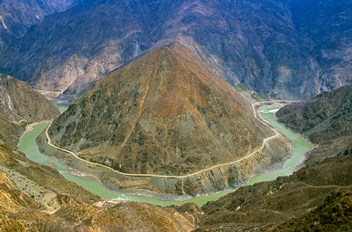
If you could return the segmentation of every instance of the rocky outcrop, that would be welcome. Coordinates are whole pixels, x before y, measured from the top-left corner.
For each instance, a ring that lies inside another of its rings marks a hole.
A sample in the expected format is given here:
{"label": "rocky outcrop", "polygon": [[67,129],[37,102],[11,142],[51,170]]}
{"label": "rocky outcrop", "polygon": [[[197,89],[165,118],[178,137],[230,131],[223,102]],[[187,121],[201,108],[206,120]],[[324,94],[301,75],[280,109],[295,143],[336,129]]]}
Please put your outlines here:
{"label": "rocky outcrop", "polygon": [[[268,97],[288,99],[307,99],[324,90],[351,83],[351,79],[348,75],[351,69],[350,62],[351,38],[348,25],[352,22],[349,15],[350,1],[339,1],[338,7],[331,7],[332,1],[309,1],[314,3],[305,5],[305,1],[291,1],[285,2],[273,0],[263,2],[258,0],[246,1],[205,1],[201,0],[193,1],[184,0],[175,2],[167,0],[159,1],[101,1],[83,1],[76,7],[71,8],[63,13],[51,15],[16,42],[16,46],[11,46],[0,55],[0,66],[7,72],[30,83],[49,97],[59,98],[63,100],[70,100],[79,96],[97,80],[105,76],[113,70],[129,63],[141,54],[159,46],[172,43],[180,39],[187,40],[190,46],[197,47],[203,58],[211,62],[206,64],[212,69],[219,69],[222,77],[234,85],[241,83]],[[310,11],[314,11],[314,21],[310,17]],[[337,36],[331,36],[331,32]]]}
{"label": "rocky outcrop", "polygon": [[57,108],[51,104],[48,100],[36,92],[24,82],[15,79],[6,75],[0,74],[0,115],[1,119],[0,124],[1,127],[0,132],[0,140],[15,147],[21,134],[24,129],[26,124],[33,122],[52,119],[60,114]]}

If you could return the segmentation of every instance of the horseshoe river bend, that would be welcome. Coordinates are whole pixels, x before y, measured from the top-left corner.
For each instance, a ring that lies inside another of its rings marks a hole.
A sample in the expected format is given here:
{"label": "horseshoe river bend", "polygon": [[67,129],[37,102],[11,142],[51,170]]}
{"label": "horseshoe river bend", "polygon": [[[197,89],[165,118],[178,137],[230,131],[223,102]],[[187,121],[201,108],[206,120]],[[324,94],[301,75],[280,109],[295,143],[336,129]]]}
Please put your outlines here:
{"label": "horseshoe river bend", "polygon": [[[173,205],[180,205],[191,202],[201,206],[210,201],[216,200],[225,195],[236,190],[234,189],[230,189],[216,193],[207,194],[194,197],[184,197],[179,200],[168,200],[156,199],[138,195],[127,194],[122,191],[111,191],[101,184],[98,180],[91,176],[73,175],[68,166],[54,158],[41,153],[35,139],[46,129],[50,122],[42,122],[33,125],[30,129],[25,132],[22,137],[18,146],[19,150],[25,154],[27,158],[36,163],[48,165],[58,170],[66,179],[75,183],[103,199],[110,201],[127,201],[144,202],[156,205],[164,206]],[[274,104],[260,106],[258,112],[261,118],[270,124],[277,131],[288,138],[291,141],[293,148],[292,152],[289,157],[276,169],[265,172],[265,173],[256,175],[249,179],[246,184],[254,184],[260,182],[273,180],[280,176],[287,176],[293,173],[303,162],[305,158],[305,154],[312,149],[313,145],[300,135],[291,131],[277,121],[274,112],[281,107],[280,105]],[[65,108],[61,106],[60,109],[62,112]]]}

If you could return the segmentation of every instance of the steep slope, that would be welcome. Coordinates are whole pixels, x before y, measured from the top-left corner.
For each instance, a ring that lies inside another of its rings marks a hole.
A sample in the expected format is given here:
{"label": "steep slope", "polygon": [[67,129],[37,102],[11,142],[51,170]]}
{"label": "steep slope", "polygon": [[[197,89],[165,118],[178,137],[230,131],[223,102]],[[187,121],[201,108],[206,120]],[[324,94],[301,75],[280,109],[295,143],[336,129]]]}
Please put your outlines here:
{"label": "steep slope", "polygon": [[318,96],[312,100],[304,103],[296,103],[286,106],[276,113],[279,121],[280,121],[290,128],[300,133],[302,133],[309,139],[318,145],[312,151],[307,154],[306,164],[314,164],[328,157],[334,156],[337,154],[345,152],[346,148],[352,146],[352,110],[352,102],[352,86],[345,86],[330,92],[326,92]]}
{"label": "steep slope", "polygon": [[97,197],[88,192],[82,188],[66,180],[55,170],[47,166],[38,165],[26,159],[24,155],[16,151],[7,145],[0,144],[0,231],[113,231],[191,231],[195,226],[191,216],[184,212],[179,212],[175,209],[171,208],[163,208],[147,204],[137,203],[109,203],[103,202]]}
{"label": "steep slope", "polygon": [[33,90],[25,83],[6,75],[0,74],[0,114],[1,118],[0,125],[1,126],[0,133],[0,139],[9,144],[15,146],[26,124],[32,122],[52,119],[60,114],[57,108],[52,105],[48,100]]}
{"label": "steep slope", "polygon": [[289,177],[283,177],[271,182],[265,182],[250,186],[242,187],[234,192],[214,202],[210,202],[201,208],[204,213],[200,219],[200,227],[195,231],[240,231],[346,231],[350,231],[352,227],[351,221],[352,197],[352,180],[350,177],[352,165],[352,146],[346,154],[328,159],[319,164],[301,169]]}
{"label": "steep slope", "polygon": [[54,121],[49,130],[49,134],[54,144],[78,152],[79,156],[91,161],[101,163],[127,173],[182,174],[193,172],[213,165],[233,161],[239,159],[262,145],[263,138],[272,133],[254,118],[252,109],[248,103],[227,84],[209,70],[199,57],[182,45],[176,44],[171,46],[159,48],[145,55],[121,69],[114,72],[99,82],[86,94],[74,102],[64,114]]}
{"label": "steep slope", "polygon": [[347,84],[351,84],[351,74],[352,67],[351,63],[352,55],[352,2],[348,0],[334,1],[336,0],[291,0],[290,4],[292,11],[292,17],[298,32],[305,36],[309,36],[313,43],[312,51],[323,71],[319,75],[319,80],[316,84],[321,90],[326,91],[340,87]]}
{"label": "steep slope", "polygon": [[[203,58],[211,60],[208,64],[212,69],[219,69],[222,77],[234,85],[241,82],[262,94],[272,97],[300,99],[315,96],[322,87],[338,81],[332,74],[320,79],[321,73],[325,72],[324,66],[320,66],[311,49],[316,46],[306,34],[297,31],[292,17],[290,5],[279,0],[262,1],[258,0],[244,1],[230,1],[226,0],[212,1],[199,0],[195,1],[186,0],[174,1],[167,0],[159,1],[125,0],[115,1],[102,0],[98,1],[85,1],[63,13],[55,14],[45,18],[43,23],[33,28],[24,36],[0,55],[0,67],[17,78],[25,80],[50,97],[59,97],[63,99],[71,99],[80,95],[94,82],[118,67],[125,65],[142,53],[161,44],[168,44],[181,40],[188,41],[188,45],[198,47]],[[343,83],[351,82],[350,78],[346,77]],[[316,40],[317,45],[323,40]],[[328,7],[322,4],[317,7]],[[344,71],[348,72],[348,66]],[[345,61],[349,61],[348,56]]]}
{"label": "steep slope", "polygon": [[47,15],[63,11],[72,6],[79,1],[75,0],[63,0],[59,1],[55,0],[21,0],[15,2],[11,0],[2,0],[0,3],[0,51],[4,49],[18,38],[24,35],[31,26],[35,25],[40,24],[44,17]]}
{"label": "steep slope", "polygon": [[322,93],[312,100],[305,103],[295,103],[284,107],[276,113],[278,120],[294,130],[305,135],[314,143],[323,143],[328,141],[346,136],[352,136],[352,86],[345,86],[333,91]]}

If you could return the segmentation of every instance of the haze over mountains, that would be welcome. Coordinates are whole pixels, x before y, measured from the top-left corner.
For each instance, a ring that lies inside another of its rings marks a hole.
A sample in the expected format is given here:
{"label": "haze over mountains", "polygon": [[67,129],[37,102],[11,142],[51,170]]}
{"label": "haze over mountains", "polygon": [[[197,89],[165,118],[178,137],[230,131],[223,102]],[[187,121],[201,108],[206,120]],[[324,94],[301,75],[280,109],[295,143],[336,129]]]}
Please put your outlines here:
{"label": "haze over mountains", "polygon": [[240,82],[262,94],[269,97],[292,99],[305,99],[313,97],[322,90],[327,90],[351,83],[351,78],[348,74],[351,70],[351,15],[352,1],[281,1],[277,0],[263,1],[256,0],[248,1],[199,1],[148,1],[102,0],[98,1],[84,1],[62,13],[54,14],[44,18],[43,22],[32,28],[22,37],[17,40],[1,54],[0,65],[5,71],[20,79],[25,80],[48,96],[66,100],[76,97],[96,80],[103,77],[113,70],[130,62],[141,54],[162,44],[168,44],[179,41],[191,46],[204,60],[210,68],[214,69],[234,86]]}
{"label": "haze over mountains", "polygon": [[79,1],[77,0],[30,0],[22,1],[2,0],[0,3],[0,51],[4,49],[18,38],[24,35],[31,26],[40,24],[45,16],[53,13],[61,12],[74,5]]}

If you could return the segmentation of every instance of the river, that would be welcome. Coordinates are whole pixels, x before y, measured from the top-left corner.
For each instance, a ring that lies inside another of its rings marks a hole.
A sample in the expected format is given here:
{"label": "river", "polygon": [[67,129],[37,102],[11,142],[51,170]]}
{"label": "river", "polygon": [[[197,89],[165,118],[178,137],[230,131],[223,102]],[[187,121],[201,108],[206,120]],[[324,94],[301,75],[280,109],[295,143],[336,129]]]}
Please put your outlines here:
{"label": "river", "polygon": [[[59,162],[54,158],[41,153],[35,139],[45,130],[49,123],[39,123],[23,135],[18,146],[19,150],[25,154],[30,160],[40,164],[45,164],[55,168],[68,180],[77,184],[96,195],[97,195],[106,200],[117,201],[128,201],[145,202],[160,206],[177,205],[181,205],[189,202],[193,202],[199,206],[203,205],[209,201],[215,200],[235,190],[228,190],[213,194],[198,196],[186,200],[174,201],[169,200],[165,201],[142,196],[128,195],[121,192],[117,192],[111,191],[106,188],[96,179],[90,176],[79,176],[70,174],[70,168],[66,165]],[[249,180],[248,184],[252,184],[264,181],[268,181],[276,179],[279,176],[286,176],[292,174],[300,164],[304,161],[305,153],[311,149],[312,145],[300,135],[292,132],[279,123],[277,121],[275,115],[271,111],[277,108],[277,106],[267,106],[265,107],[261,107],[259,111],[260,116],[267,121],[278,131],[287,137],[293,143],[293,152],[289,159],[285,161],[282,167],[267,172],[263,174],[256,175]],[[64,110],[64,108],[60,106],[60,110]]]}

